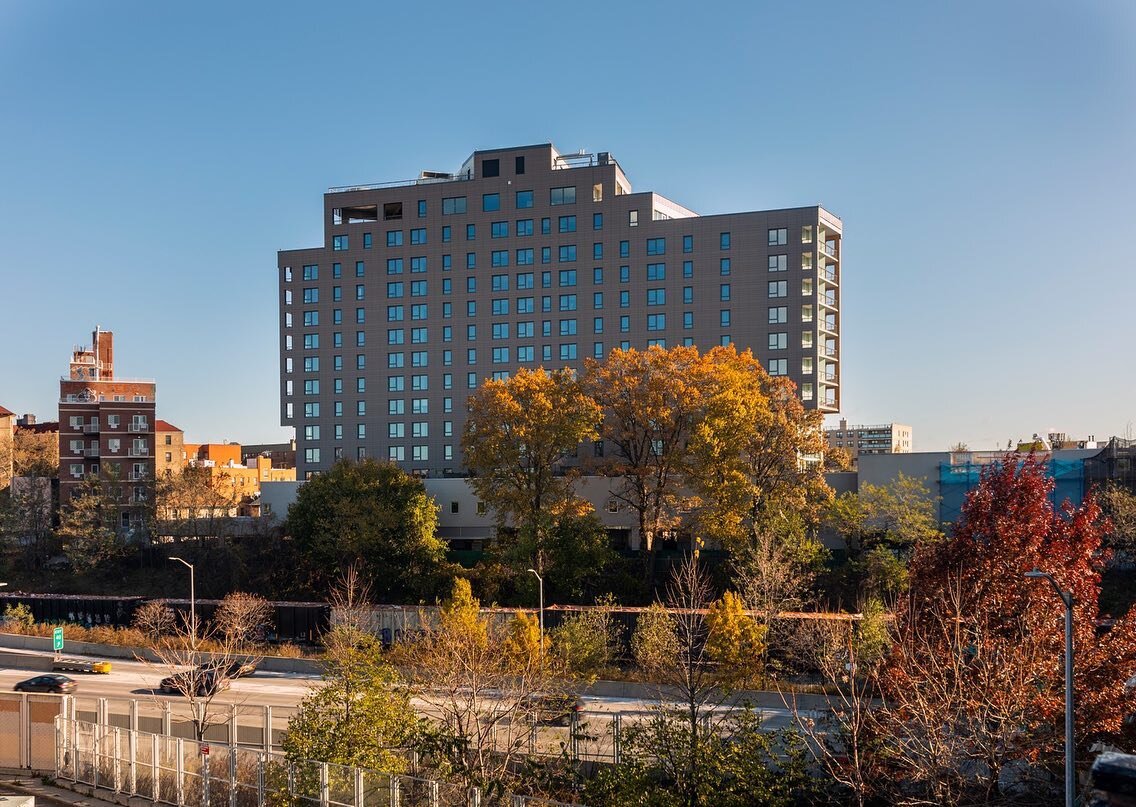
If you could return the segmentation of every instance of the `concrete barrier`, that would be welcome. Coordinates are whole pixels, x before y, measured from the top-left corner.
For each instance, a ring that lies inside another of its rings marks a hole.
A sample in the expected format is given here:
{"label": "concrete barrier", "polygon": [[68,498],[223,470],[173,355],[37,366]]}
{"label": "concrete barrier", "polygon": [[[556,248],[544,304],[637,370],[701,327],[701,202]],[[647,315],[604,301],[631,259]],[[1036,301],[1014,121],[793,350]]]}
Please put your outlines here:
{"label": "concrete barrier", "polygon": [[0,652],[0,668],[15,669],[22,669],[47,672],[52,670],[52,659],[49,657],[29,654]]}

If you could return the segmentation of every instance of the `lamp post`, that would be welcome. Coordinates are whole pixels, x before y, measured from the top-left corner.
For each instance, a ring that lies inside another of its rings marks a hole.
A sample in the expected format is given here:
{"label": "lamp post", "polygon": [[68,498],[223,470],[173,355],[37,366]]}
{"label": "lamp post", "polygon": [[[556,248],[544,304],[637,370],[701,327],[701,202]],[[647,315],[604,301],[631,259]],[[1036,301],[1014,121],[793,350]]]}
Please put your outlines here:
{"label": "lamp post", "polygon": [[540,641],[540,649],[542,660],[544,653],[544,608],[543,585],[543,577],[534,569],[530,568],[526,570],[537,578],[539,586],[539,619]]}
{"label": "lamp post", "polygon": [[194,565],[177,556],[169,556],[169,560],[177,561],[188,567],[190,574],[190,589],[191,611],[191,618],[190,622],[191,628],[191,646],[194,651],[196,649],[197,625],[195,599]]}
{"label": "lamp post", "polygon": [[1075,795],[1074,718],[1073,671],[1073,592],[1062,590],[1051,574],[1036,569],[1025,573],[1025,577],[1034,579],[1043,578],[1048,580],[1061,599],[1065,607],[1065,801],[1066,807],[1073,807]]}

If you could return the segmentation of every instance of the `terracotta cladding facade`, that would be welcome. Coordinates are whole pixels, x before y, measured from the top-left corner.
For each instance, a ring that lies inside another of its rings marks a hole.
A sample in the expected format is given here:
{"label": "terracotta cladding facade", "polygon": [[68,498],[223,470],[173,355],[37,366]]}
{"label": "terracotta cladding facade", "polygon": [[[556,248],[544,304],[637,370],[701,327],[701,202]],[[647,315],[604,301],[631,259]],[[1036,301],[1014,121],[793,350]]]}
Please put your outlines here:
{"label": "terracotta cladding facade", "polygon": [[459,174],[390,185],[332,189],[324,198],[325,247],[279,252],[281,422],[296,427],[298,478],[327,467],[338,457],[390,457],[412,472],[434,476],[462,473],[460,442],[468,394],[485,379],[523,367],[582,367],[586,357],[601,357],[614,348],[693,344],[704,350],[727,341],[753,350],[773,373],[790,376],[806,404],[833,413],[840,409],[839,289],[842,223],[821,207],[700,216],[654,193],[634,193],[617,162],[609,154],[560,156],[550,144],[475,152]]}

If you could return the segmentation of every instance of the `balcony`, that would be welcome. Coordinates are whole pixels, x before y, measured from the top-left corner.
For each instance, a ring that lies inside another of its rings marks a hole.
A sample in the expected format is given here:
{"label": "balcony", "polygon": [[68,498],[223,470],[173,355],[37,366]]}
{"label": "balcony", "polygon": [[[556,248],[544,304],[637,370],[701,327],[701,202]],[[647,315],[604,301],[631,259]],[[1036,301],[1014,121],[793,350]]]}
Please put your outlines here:
{"label": "balcony", "polygon": [[837,382],[837,375],[835,371],[831,370],[826,370],[823,376],[823,380],[830,382]]}
{"label": "balcony", "polygon": [[144,481],[148,479],[147,473],[143,471],[144,472],[130,472],[127,477],[128,481]]}
{"label": "balcony", "polygon": [[90,423],[79,426],[79,432],[87,434],[96,434],[100,432],[100,423]]}
{"label": "balcony", "polygon": [[127,453],[127,456],[133,458],[148,458],[152,456],[151,450],[147,448],[130,448]]}
{"label": "balcony", "polygon": [[827,320],[822,320],[818,321],[818,328],[829,333],[837,334],[837,325],[835,319],[831,319]]}
{"label": "balcony", "polygon": [[151,430],[150,425],[146,422],[131,422],[127,430],[131,433],[149,433]]}
{"label": "balcony", "polygon": [[834,259],[839,259],[837,242],[833,241],[828,241],[821,247],[820,251],[827,256]]}
{"label": "balcony", "polygon": [[819,271],[820,276],[827,281],[834,283],[837,282],[836,272],[832,269],[827,267]]}
{"label": "balcony", "polygon": [[838,352],[836,346],[827,346],[823,348],[823,354],[827,357],[838,358]]}

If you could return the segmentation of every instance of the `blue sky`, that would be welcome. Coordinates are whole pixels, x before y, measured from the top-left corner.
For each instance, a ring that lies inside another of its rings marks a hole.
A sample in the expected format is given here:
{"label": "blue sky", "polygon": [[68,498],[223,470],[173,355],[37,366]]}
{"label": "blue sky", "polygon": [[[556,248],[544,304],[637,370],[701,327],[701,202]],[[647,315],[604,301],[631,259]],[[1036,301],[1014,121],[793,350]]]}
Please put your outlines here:
{"label": "blue sky", "polygon": [[563,150],[611,151],[639,190],[655,190],[703,213],[822,204],[843,218],[843,411],[852,422],[909,422],[918,450],[936,450],[960,440],[985,449],[1050,428],[1080,435],[1123,434],[1136,419],[1132,326],[1136,165],[1136,5],[1130,2],[782,3],[287,3],[0,2],[0,405],[54,420],[59,378],[74,344],[87,343],[96,323],[116,333],[116,372],[158,380],[159,415],[186,430],[188,440],[260,442],[286,438],[278,422],[276,250],[321,244],[321,196],[328,186],[408,178],[423,169],[454,170],[473,149],[550,141]]}

